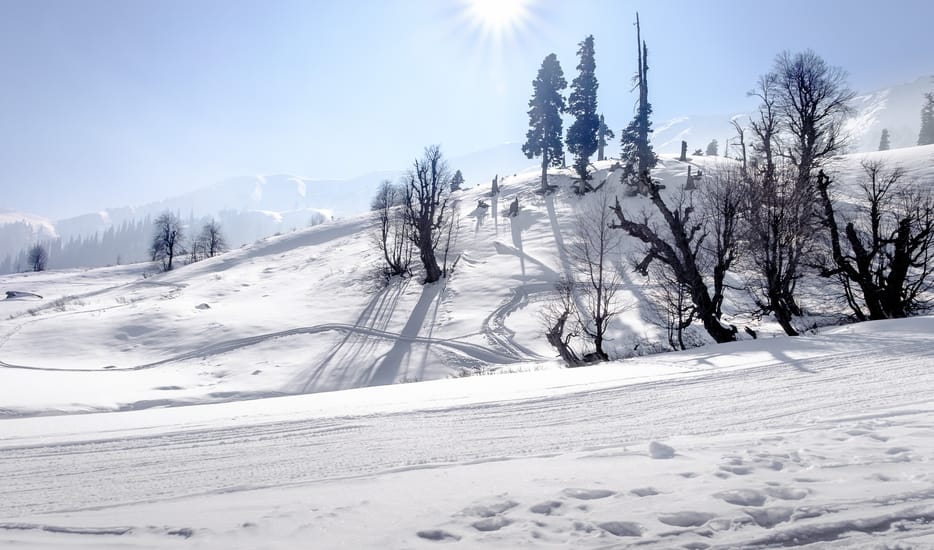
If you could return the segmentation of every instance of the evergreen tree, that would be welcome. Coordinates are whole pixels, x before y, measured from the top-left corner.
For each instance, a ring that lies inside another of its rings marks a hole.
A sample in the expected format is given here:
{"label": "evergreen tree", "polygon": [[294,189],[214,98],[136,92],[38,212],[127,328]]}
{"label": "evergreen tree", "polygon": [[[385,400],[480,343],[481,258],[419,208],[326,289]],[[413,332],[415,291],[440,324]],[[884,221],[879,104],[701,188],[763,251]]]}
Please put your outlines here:
{"label": "evergreen tree", "polygon": [[925,103],[921,111],[921,129],[919,134],[918,145],[925,145],[934,144],[934,92],[925,93]]}
{"label": "evergreen tree", "polygon": [[460,190],[464,183],[464,179],[461,170],[457,170],[451,180],[450,188],[452,192]]}
{"label": "evergreen tree", "polygon": [[715,138],[707,145],[706,152],[706,156],[718,156],[718,142]]}
{"label": "evergreen tree", "polygon": [[644,194],[648,194],[649,172],[657,165],[657,158],[649,140],[649,135],[651,131],[651,124],[650,117],[653,109],[648,101],[647,74],[648,69],[646,44],[641,38],[641,28],[638,13],[636,15],[637,37],[638,71],[634,78],[637,87],[639,91],[639,100],[637,106],[637,112],[633,120],[623,131],[621,137],[621,158],[624,167],[623,181],[635,187],[636,191]]}
{"label": "evergreen tree", "polygon": [[605,160],[604,150],[607,144],[607,140],[615,139],[615,134],[605,123],[604,116],[601,114],[599,118],[598,143],[598,161]]}
{"label": "evergreen tree", "polygon": [[555,54],[549,54],[544,60],[536,78],[533,82],[533,95],[529,102],[530,129],[527,133],[527,142],[521,147],[527,158],[542,157],[541,189],[543,193],[548,192],[547,177],[547,167],[561,165],[564,154],[562,139],[563,132],[561,115],[565,110],[565,101],[561,93],[567,86],[560,64]]}
{"label": "evergreen tree", "polygon": [[881,135],[879,147],[879,151],[885,151],[890,150],[891,145],[890,144],[890,135],[888,129],[883,129]]}
{"label": "evergreen tree", "polygon": [[579,73],[571,85],[571,92],[568,99],[568,110],[575,118],[567,133],[567,149],[575,156],[574,167],[581,181],[579,193],[583,194],[587,186],[586,182],[591,178],[588,169],[590,158],[598,150],[598,132],[601,123],[596,112],[598,83],[595,75],[594,40],[592,34],[579,44],[578,54],[580,61],[577,67]]}

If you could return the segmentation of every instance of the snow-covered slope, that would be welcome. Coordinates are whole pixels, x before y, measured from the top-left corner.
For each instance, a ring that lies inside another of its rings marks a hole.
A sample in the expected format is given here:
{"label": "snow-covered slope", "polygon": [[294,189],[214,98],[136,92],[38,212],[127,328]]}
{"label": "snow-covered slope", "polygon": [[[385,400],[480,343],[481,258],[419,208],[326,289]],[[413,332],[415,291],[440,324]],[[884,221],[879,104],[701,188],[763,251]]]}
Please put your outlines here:
{"label": "snow-covered slope", "polygon": [[[934,384],[934,318],[845,326],[794,339],[783,338],[767,319],[756,325],[761,338],[674,354],[637,357],[589,368],[562,370],[542,335],[540,315],[557,279],[570,268],[557,243],[568,242],[583,200],[570,193],[568,172],[556,172],[557,194],[540,196],[535,170],[503,178],[500,197],[489,197],[486,185],[455,194],[461,214],[457,269],[446,282],[424,286],[414,279],[383,282],[365,216],[350,217],[276,236],[164,274],[145,265],[1,276],[0,290],[24,293],[0,303],[0,541],[12,547],[128,548],[289,548],[312,543],[315,548],[428,548],[451,542],[470,548],[618,548],[635,542],[655,548],[768,547],[825,543],[842,546],[883,542],[908,546],[934,543],[934,425],[930,397]],[[609,353],[629,357],[664,339],[644,295],[649,282],[626,272],[620,298],[631,305],[610,327]],[[889,157],[921,183],[934,180],[933,146],[892,151]],[[688,165],[666,156],[655,174],[675,193],[686,179]],[[859,168],[859,155],[838,162],[841,185]],[[691,165],[709,175],[719,170],[722,159],[696,158]],[[724,309],[738,324],[757,321],[734,315],[749,307],[739,297]],[[634,215],[649,207],[644,198],[628,198],[623,204]],[[614,188],[607,161],[595,176]],[[619,257],[625,261],[639,246],[628,240]],[[502,216],[517,197],[519,216]]]}

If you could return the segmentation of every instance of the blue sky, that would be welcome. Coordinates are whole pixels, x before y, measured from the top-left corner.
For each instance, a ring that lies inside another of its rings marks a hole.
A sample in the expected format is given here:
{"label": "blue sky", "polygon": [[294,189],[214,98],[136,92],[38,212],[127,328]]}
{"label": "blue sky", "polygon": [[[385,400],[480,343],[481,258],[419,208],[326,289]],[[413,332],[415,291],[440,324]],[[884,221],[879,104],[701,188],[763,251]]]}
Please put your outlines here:
{"label": "blue sky", "polygon": [[468,0],[0,0],[0,207],[56,217],[156,200],[237,175],[289,173],[316,178],[351,177],[375,170],[405,168],[426,144],[439,143],[450,157],[525,138],[531,81],[547,53],[556,52],[570,82],[574,75],[576,44],[589,34],[595,35],[600,106],[611,126],[619,130],[632,117],[631,77],[635,69],[633,13],[639,10],[650,55],[650,95],[657,123],[678,115],[735,113],[753,106],[745,94],[779,51],[812,48],[830,63],[847,69],[853,89],[867,92],[934,73],[930,27],[934,24],[934,2],[895,0],[886,2],[793,0],[776,3],[709,1],[527,0],[524,19],[504,33],[494,33],[474,17]]}

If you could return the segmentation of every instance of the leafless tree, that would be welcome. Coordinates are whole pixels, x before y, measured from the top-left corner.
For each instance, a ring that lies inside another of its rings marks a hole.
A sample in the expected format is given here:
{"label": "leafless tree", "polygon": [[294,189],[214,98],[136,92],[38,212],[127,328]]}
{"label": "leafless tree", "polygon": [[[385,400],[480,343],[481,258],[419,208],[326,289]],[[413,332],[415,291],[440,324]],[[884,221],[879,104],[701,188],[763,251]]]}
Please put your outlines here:
{"label": "leafless tree", "polygon": [[176,256],[185,254],[184,245],[184,232],[182,224],[179,218],[169,211],[165,211],[154,220],[154,231],[150,249],[152,260],[161,262],[163,271],[169,271],[173,269],[173,261]]}
{"label": "leafless tree", "polygon": [[736,340],[736,328],[723,325],[717,313],[717,304],[723,300],[719,295],[712,296],[702,271],[703,260],[700,256],[704,240],[709,236],[704,223],[693,219],[695,208],[689,197],[683,192],[677,197],[673,208],[669,206],[661,196],[661,186],[643,173],[644,180],[641,185],[648,190],[648,197],[662,218],[665,231],[659,231],[646,214],[640,222],[628,218],[618,200],[612,208],[617,220],[611,227],[622,229],[647,245],[646,256],[637,264],[636,271],[646,275],[652,261],[660,261],[668,266],[678,282],[686,286],[699,319],[710,336],[718,343]]}
{"label": "leafless tree", "polygon": [[657,261],[650,270],[650,277],[656,283],[649,292],[652,299],[652,305],[661,321],[661,326],[666,329],[668,343],[674,351],[688,349],[684,343],[683,332],[694,322],[696,310],[690,296],[690,289],[676,277],[670,266]]}
{"label": "leafless tree", "polygon": [[785,153],[797,170],[797,188],[814,191],[813,180],[825,160],[841,152],[846,145],[846,137],[842,126],[852,110],[849,104],[856,94],[847,85],[847,72],[840,68],[828,65],[821,57],[811,50],[794,54],[786,51],[777,56],[772,73],[773,77],[775,104],[787,142]]}
{"label": "leafless tree", "polygon": [[705,182],[701,194],[700,204],[704,214],[704,231],[708,236],[703,242],[701,248],[705,272],[712,271],[714,291],[712,299],[714,303],[715,314],[718,319],[722,317],[722,308],[726,287],[726,277],[737,258],[741,234],[739,227],[744,197],[744,172],[742,168],[723,163],[718,169],[705,177]]}
{"label": "leafless tree", "polygon": [[790,167],[776,168],[766,162],[764,170],[749,174],[743,185],[742,206],[744,225],[745,256],[750,264],[750,288],[760,312],[773,314],[785,333],[792,336],[799,334],[792,319],[801,312],[794,300],[796,285],[801,278],[806,260],[814,249],[816,228],[810,218],[800,214],[814,208],[811,196],[796,189],[795,171]]}
{"label": "leafless tree", "polygon": [[45,271],[48,259],[48,253],[44,245],[37,243],[28,250],[28,262],[32,270],[35,272]]}
{"label": "leafless tree", "polygon": [[371,203],[371,209],[375,223],[374,238],[378,248],[382,253],[385,264],[384,272],[387,277],[409,274],[413,250],[413,245],[409,235],[409,226],[406,222],[403,210],[403,205],[406,191],[402,186],[394,185],[390,180],[385,180],[380,183],[376,194]]}
{"label": "leafless tree", "polygon": [[572,340],[577,337],[575,312],[577,307],[574,301],[574,282],[564,278],[556,284],[555,289],[558,299],[546,305],[541,316],[546,328],[546,339],[558,352],[560,356],[567,366],[573,367],[582,365],[583,361],[573,348],[571,344]]}
{"label": "leafless tree", "polygon": [[204,253],[209,258],[226,251],[228,246],[220,224],[220,223],[213,219],[203,225],[199,238],[199,240],[202,244]]}
{"label": "leafless tree", "polygon": [[580,302],[585,310],[580,312],[580,329],[593,341],[595,358],[604,361],[609,359],[604,347],[605,336],[611,320],[625,309],[618,301],[617,294],[621,284],[619,266],[622,235],[611,227],[613,217],[610,189],[605,186],[595,193],[582,199],[573,234],[567,247],[568,256],[571,261],[580,292]]}
{"label": "leafless tree", "polygon": [[414,161],[413,168],[405,175],[405,219],[410,229],[409,236],[414,246],[418,249],[420,258],[425,271],[425,283],[435,282],[443,276],[443,271],[437,260],[436,251],[443,232],[448,206],[448,197],[445,191],[449,188],[450,174],[439,145],[426,147],[422,158]]}
{"label": "leafless tree", "polygon": [[844,225],[842,236],[834,201],[830,194],[831,180],[823,171],[819,172],[817,185],[823,210],[823,221],[830,233],[830,260],[821,272],[826,277],[836,276],[842,281],[847,302],[859,320],[906,317],[927,307],[926,295],[934,289],[934,198],[929,190],[902,183],[905,173],[901,168],[888,169],[882,161],[865,161],[862,165],[864,177],[860,185],[862,196],[855,216]]}

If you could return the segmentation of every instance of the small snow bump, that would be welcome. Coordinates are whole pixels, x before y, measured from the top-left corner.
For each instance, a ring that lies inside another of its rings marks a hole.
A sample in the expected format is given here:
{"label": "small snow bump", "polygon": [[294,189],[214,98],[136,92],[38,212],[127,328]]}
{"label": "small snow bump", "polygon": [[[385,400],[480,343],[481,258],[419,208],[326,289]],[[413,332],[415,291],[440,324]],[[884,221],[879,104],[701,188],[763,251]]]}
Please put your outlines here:
{"label": "small snow bump", "polygon": [[675,457],[675,449],[668,445],[655,441],[654,441],[649,444],[649,453],[652,458],[657,459],[669,459]]}
{"label": "small snow bump", "polygon": [[194,307],[196,308],[194,309],[203,310],[211,309],[209,305],[206,303],[202,303]]}

